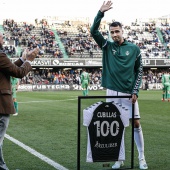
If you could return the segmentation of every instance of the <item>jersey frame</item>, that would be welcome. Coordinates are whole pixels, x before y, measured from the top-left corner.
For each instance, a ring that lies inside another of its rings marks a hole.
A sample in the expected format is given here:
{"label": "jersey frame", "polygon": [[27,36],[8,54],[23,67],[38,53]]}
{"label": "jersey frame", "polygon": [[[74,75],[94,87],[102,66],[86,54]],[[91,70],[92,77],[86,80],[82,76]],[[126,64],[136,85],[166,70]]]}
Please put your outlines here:
{"label": "jersey frame", "polygon": [[[80,170],[80,147],[81,131],[81,106],[82,100],[92,99],[103,98],[103,99],[110,98],[131,98],[132,96],[130,95],[128,96],[78,96],[78,119],[77,136],[77,170]],[[131,166],[128,168],[120,168],[123,169],[133,169],[134,167],[134,105],[132,102],[132,121],[131,119],[132,124],[131,141]],[[108,170],[110,170],[109,168]]]}

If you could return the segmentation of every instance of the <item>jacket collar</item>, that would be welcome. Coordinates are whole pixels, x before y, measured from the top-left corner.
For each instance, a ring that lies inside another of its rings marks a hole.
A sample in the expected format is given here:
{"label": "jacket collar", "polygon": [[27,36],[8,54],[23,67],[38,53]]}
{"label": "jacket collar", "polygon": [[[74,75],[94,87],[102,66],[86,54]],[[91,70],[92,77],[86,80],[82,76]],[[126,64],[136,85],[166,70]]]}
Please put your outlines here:
{"label": "jacket collar", "polygon": [[125,38],[124,41],[121,45],[118,44],[118,42],[114,42],[116,46],[120,46],[127,45],[128,43],[128,42]]}

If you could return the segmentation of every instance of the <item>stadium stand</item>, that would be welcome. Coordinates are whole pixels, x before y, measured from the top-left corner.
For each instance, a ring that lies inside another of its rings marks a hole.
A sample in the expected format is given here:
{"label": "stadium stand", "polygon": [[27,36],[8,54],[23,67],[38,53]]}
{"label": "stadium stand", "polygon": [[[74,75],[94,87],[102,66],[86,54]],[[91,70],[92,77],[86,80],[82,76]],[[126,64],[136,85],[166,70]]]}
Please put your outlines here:
{"label": "stadium stand", "polygon": [[167,57],[166,53],[166,49],[164,45],[161,42],[158,35],[157,36],[157,31],[155,25],[156,24],[150,23],[145,23],[145,25],[143,26],[137,26],[125,27],[125,32],[127,40],[136,44],[140,47],[143,58],[165,58]]}
{"label": "stadium stand", "polygon": [[12,20],[5,20],[4,23],[4,29],[7,34],[8,32],[9,38],[15,41],[15,47],[21,47],[18,49],[22,52],[25,48],[27,48],[31,49],[37,46],[39,46],[40,50],[40,52],[38,56],[36,57],[40,58],[44,57],[45,58],[62,58],[62,53],[55,39],[54,33],[49,29],[42,23],[41,25],[37,26],[31,25],[33,24],[28,24],[25,22],[16,23]]}
{"label": "stadium stand", "polygon": [[59,47],[62,52],[64,58],[68,58],[68,56],[66,52],[65,47],[64,48],[63,44],[60,39],[58,35],[56,30],[53,28],[52,27],[53,34],[54,32],[56,42],[58,43]]}
{"label": "stadium stand", "polygon": [[[56,25],[56,29],[59,36],[61,40],[65,47],[67,53],[70,57],[71,58],[101,58],[102,54],[101,50],[98,46],[93,39],[90,34],[90,24],[79,24],[70,26],[68,25],[62,24],[64,25]],[[108,35],[107,31],[103,31],[102,34],[104,35]]]}
{"label": "stadium stand", "polygon": [[[15,47],[17,47],[17,51],[21,51],[26,47],[32,48],[38,45],[40,47],[40,51],[39,58],[97,58],[101,58],[101,50],[91,37],[90,32],[90,24],[76,24],[72,25],[67,23],[55,24],[50,27],[45,20],[41,20],[39,24],[36,22],[35,26],[31,24],[27,24],[26,22],[16,23],[12,20],[5,20],[3,26],[5,32],[10,33],[10,39],[13,39],[15,42]],[[140,47],[142,54],[143,58],[169,58],[169,49],[167,51],[167,45],[169,47],[169,29],[162,26],[161,28],[156,27],[154,21],[149,23],[143,23],[143,25],[137,25],[136,23],[132,23],[131,26],[124,26],[125,33],[125,37],[127,40],[136,44]],[[107,28],[109,24],[105,23],[105,28],[100,28],[101,33],[107,38],[109,38],[109,34]]]}
{"label": "stadium stand", "polygon": [[162,40],[163,38],[162,43],[166,44],[164,45],[167,46],[167,49],[170,50],[170,26],[168,25],[162,25],[160,31],[162,35]]}
{"label": "stadium stand", "polygon": [[[18,23],[13,20],[6,19],[0,27],[0,31],[4,33],[5,38],[7,46],[4,47],[5,52],[9,54],[9,57],[15,58],[21,56],[22,52],[25,48],[31,49],[37,46],[40,48],[40,52],[37,58],[41,59],[45,58],[70,59],[101,59],[102,55],[102,51],[94,41],[90,34],[90,23],[84,22],[72,22],[70,21],[54,23],[49,24],[48,20],[43,19],[39,21],[35,19],[35,24],[31,24],[24,22],[18,22]],[[156,23],[151,21],[152,22],[143,22],[139,24],[134,22],[129,25],[124,25],[124,35],[127,40],[139,46],[141,50],[142,56],[145,59],[170,59],[170,53],[169,51],[170,47],[170,27],[166,24],[162,24],[157,27]],[[25,77],[21,80],[21,84],[73,84],[80,84],[80,72],[79,68],[70,68],[66,70],[63,65],[63,68],[57,68],[53,69],[47,68],[39,69],[41,68],[36,68]],[[147,69],[144,74],[143,82],[150,82],[148,83],[160,82],[161,73],[164,72],[164,69],[159,70],[155,70]],[[99,67],[95,68],[89,68],[90,78],[91,79],[90,84],[100,84],[101,78],[101,70]],[[100,31],[105,38],[111,40],[109,35],[108,28],[109,24],[107,22],[103,22],[100,28]]]}

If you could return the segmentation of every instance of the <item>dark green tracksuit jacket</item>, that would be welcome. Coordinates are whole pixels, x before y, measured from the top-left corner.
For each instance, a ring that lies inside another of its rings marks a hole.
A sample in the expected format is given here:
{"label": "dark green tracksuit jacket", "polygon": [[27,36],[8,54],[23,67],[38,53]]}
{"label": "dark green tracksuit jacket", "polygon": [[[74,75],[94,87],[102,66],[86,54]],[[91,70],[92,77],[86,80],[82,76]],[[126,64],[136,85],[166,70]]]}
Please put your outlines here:
{"label": "dark green tracksuit jacket", "polygon": [[100,25],[101,20],[104,16],[104,13],[103,13],[99,11],[90,30],[92,36],[96,42],[102,50],[103,54],[102,59],[102,64],[103,68],[102,73],[102,86],[108,89],[113,90],[120,92],[138,95],[140,83],[141,83],[142,75],[143,71],[142,58],[139,47],[137,45],[130,43],[126,40],[120,45],[115,42],[111,42],[105,39],[99,31],[98,29]]}

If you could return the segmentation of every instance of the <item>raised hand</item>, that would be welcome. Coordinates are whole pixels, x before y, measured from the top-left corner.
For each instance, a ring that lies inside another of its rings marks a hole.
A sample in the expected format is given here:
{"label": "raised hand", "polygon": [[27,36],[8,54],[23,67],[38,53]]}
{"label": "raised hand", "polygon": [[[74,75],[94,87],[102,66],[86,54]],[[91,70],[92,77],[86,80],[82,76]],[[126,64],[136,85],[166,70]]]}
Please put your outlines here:
{"label": "raised hand", "polygon": [[26,60],[31,61],[33,61],[36,57],[39,52],[39,48],[37,48],[39,47],[35,48],[32,50],[28,52],[27,52],[26,56]]}
{"label": "raised hand", "polygon": [[107,1],[106,4],[104,0],[102,7],[101,5],[100,11],[104,13],[105,12],[111,9],[113,7],[111,7],[113,3],[111,1]]}
{"label": "raised hand", "polygon": [[24,62],[26,60],[26,56],[29,51],[27,48],[23,51],[22,56],[23,57],[21,57]]}

